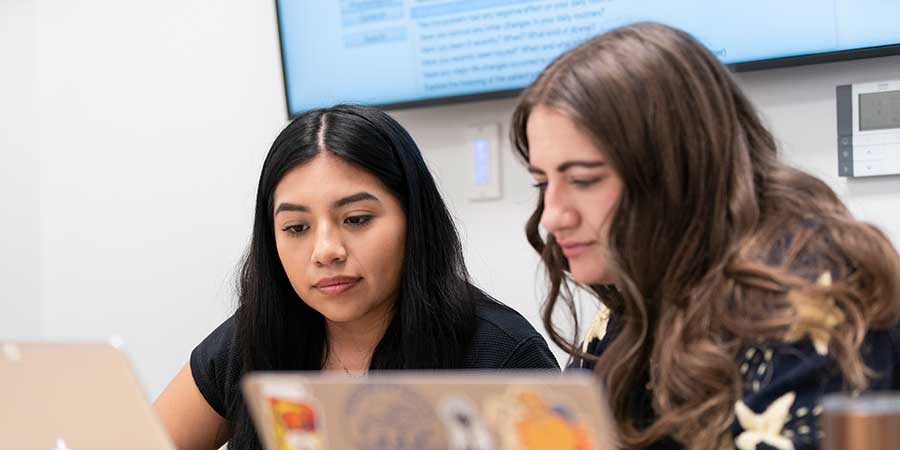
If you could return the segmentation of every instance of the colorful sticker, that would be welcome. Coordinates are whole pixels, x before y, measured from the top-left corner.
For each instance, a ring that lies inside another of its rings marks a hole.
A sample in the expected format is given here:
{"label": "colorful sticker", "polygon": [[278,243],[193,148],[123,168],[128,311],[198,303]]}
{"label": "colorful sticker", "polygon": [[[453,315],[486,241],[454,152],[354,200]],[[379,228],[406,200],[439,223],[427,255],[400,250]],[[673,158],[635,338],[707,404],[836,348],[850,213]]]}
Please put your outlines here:
{"label": "colorful sticker", "polygon": [[449,434],[450,446],[451,450],[493,450],[494,446],[489,431],[475,407],[468,399],[461,395],[450,395],[439,404],[439,413]]}
{"label": "colorful sticker", "polygon": [[501,450],[592,450],[594,446],[588,429],[572,407],[562,401],[549,401],[533,391],[512,388],[505,393],[495,396],[486,402],[486,417],[499,433],[501,440]]}
{"label": "colorful sticker", "polygon": [[292,392],[282,389],[280,393],[269,392],[267,398],[272,414],[272,429],[274,430],[275,442],[277,450],[324,450],[323,432],[317,407],[306,394],[304,390],[299,388]]}
{"label": "colorful sticker", "polygon": [[405,450],[446,450],[448,446],[446,432],[430,403],[413,389],[404,386],[385,384],[363,384],[346,399],[344,413],[348,421],[347,435],[354,449]]}

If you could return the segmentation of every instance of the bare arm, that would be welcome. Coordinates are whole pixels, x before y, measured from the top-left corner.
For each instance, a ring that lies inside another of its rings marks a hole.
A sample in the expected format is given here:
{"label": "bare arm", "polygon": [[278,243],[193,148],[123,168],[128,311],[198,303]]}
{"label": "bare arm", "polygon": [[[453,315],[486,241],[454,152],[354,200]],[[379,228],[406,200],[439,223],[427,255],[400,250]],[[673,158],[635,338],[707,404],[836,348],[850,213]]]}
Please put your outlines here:
{"label": "bare arm", "polygon": [[230,432],[227,421],[222,417],[209,405],[200,392],[192,376],[190,364],[186,364],[163,391],[154,403],[154,408],[178,450],[215,450],[221,447],[230,437]]}

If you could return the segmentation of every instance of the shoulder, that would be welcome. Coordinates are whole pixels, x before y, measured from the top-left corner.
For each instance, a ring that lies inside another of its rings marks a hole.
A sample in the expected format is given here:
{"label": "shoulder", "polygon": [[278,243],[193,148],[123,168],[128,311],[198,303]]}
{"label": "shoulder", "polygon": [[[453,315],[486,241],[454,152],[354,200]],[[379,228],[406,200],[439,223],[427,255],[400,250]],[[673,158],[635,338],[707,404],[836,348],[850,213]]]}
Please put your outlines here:
{"label": "shoulder", "polygon": [[502,338],[516,341],[532,337],[541,337],[535,329],[520,313],[492,298],[483,295],[478,301],[475,312],[477,323],[476,337],[482,337],[495,335]]}
{"label": "shoulder", "polygon": [[[608,346],[616,337],[621,330],[624,324],[622,317],[618,314],[613,314],[606,306],[601,306],[584,337],[581,346],[581,351],[596,358],[602,356]],[[593,370],[596,361],[582,358],[574,358],[570,363],[568,369],[584,369]]]}
{"label": "shoulder", "polygon": [[[735,421],[731,429],[736,442],[743,441],[748,442],[763,431],[762,424],[766,419],[782,428],[769,430],[772,442],[777,440],[798,449],[817,449],[821,435],[818,420],[822,410],[822,401],[826,394],[849,391],[848,383],[842,375],[834,355],[825,347],[817,346],[813,340],[794,342],[770,342],[746,347],[738,357],[743,393],[735,408]],[[860,352],[870,373],[867,391],[890,391],[900,389],[900,325],[885,329],[870,329],[866,334]]]}
{"label": "shoulder", "polygon": [[871,371],[869,390],[900,390],[900,324],[896,324],[887,328],[877,329],[870,328],[864,339],[860,350],[866,367]]}
{"label": "shoulder", "polygon": [[205,399],[218,414],[230,421],[233,417],[231,406],[235,398],[239,393],[239,381],[241,373],[241,358],[236,341],[236,318],[232,316],[226,320],[208,335],[192,352],[190,358],[190,364],[193,377],[198,388]]}
{"label": "shoulder", "polygon": [[553,368],[558,366],[543,337],[522,315],[505,305],[483,294],[478,300],[475,313],[476,322],[474,334],[468,351],[464,358],[463,368]]}
{"label": "shoulder", "polygon": [[215,328],[193,351],[213,351],[222,350],[227,347],[232,347],[235,341],[236,319],[234,315],[232,315]]}
{"label": "shoulder", "polygon": [[819,220],[802,217],[789,217],[770,225],[772,235],[766,238],[763,233],[764,241],[768,241],[769,245],[760,248],[767,253],[762,255],[766,265],[785,269],[789,272],[814,282],[822,272],[827,270],[836,275],[843,272],[850,264],[842,250],[832,237],[832,230],[828,228]]}

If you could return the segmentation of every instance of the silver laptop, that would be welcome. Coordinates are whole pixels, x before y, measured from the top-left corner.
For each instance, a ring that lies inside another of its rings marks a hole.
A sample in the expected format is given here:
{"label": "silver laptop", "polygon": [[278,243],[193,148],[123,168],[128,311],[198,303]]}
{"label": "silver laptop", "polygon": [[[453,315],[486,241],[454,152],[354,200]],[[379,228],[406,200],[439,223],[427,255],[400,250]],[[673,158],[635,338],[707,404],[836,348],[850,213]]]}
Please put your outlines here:
{"label": "silver laptop", "polygon": [[266,450],[360,450],[364,449],[471,450],[613,450],[618,445],[602,388],[587,374],[571,374],[523,373],[395,372],[360,378],[351,378],[340,374],[252,373],[242,379],[242,389],[259,436]]}
{"label": "silver laptop", "polygon": [[153,410],[124,353],[108,344],[71,343],[28,343],[0,342],[0,448],[15,450],[171,450],[175,448]]}

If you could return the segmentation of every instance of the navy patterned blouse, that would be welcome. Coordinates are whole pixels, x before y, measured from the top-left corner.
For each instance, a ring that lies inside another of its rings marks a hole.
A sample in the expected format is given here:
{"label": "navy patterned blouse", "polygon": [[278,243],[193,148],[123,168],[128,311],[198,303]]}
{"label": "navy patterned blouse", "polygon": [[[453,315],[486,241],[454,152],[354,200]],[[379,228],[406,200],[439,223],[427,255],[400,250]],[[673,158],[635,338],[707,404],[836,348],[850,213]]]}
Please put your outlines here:
{"label": "navy patterned blouse", "polygon": [[[846,384],[825,343],[816,336],[807,336],[792,342],[774,342],[748,347],[738,356],[744,387],[743,397],[735,406],[736,419],[731,428],[734,445],[723,448],[742,450],[809,450],[819,448],[818,443],[823,437],[817,425],[818,417],[822,412],[821,400],[824,394],[848,390]],[[870,391],[900,390],[900,325],[886,330],[869,330],[861,349],[865,364],[877,374],[869,380]],[[599,331],[586,342],[587,351],[594,355],[601,356],[622,325],[621,321],[603,310],[591,330]],[[647,423],[653,420],[652,399],[649,391],[636,393],[644,407],[642,417],[634,417],[636,423]],[[670,438],[649,447],[654,450],[682,448]],[[593,369],[593,362],[580,361],[569,367]]]}

